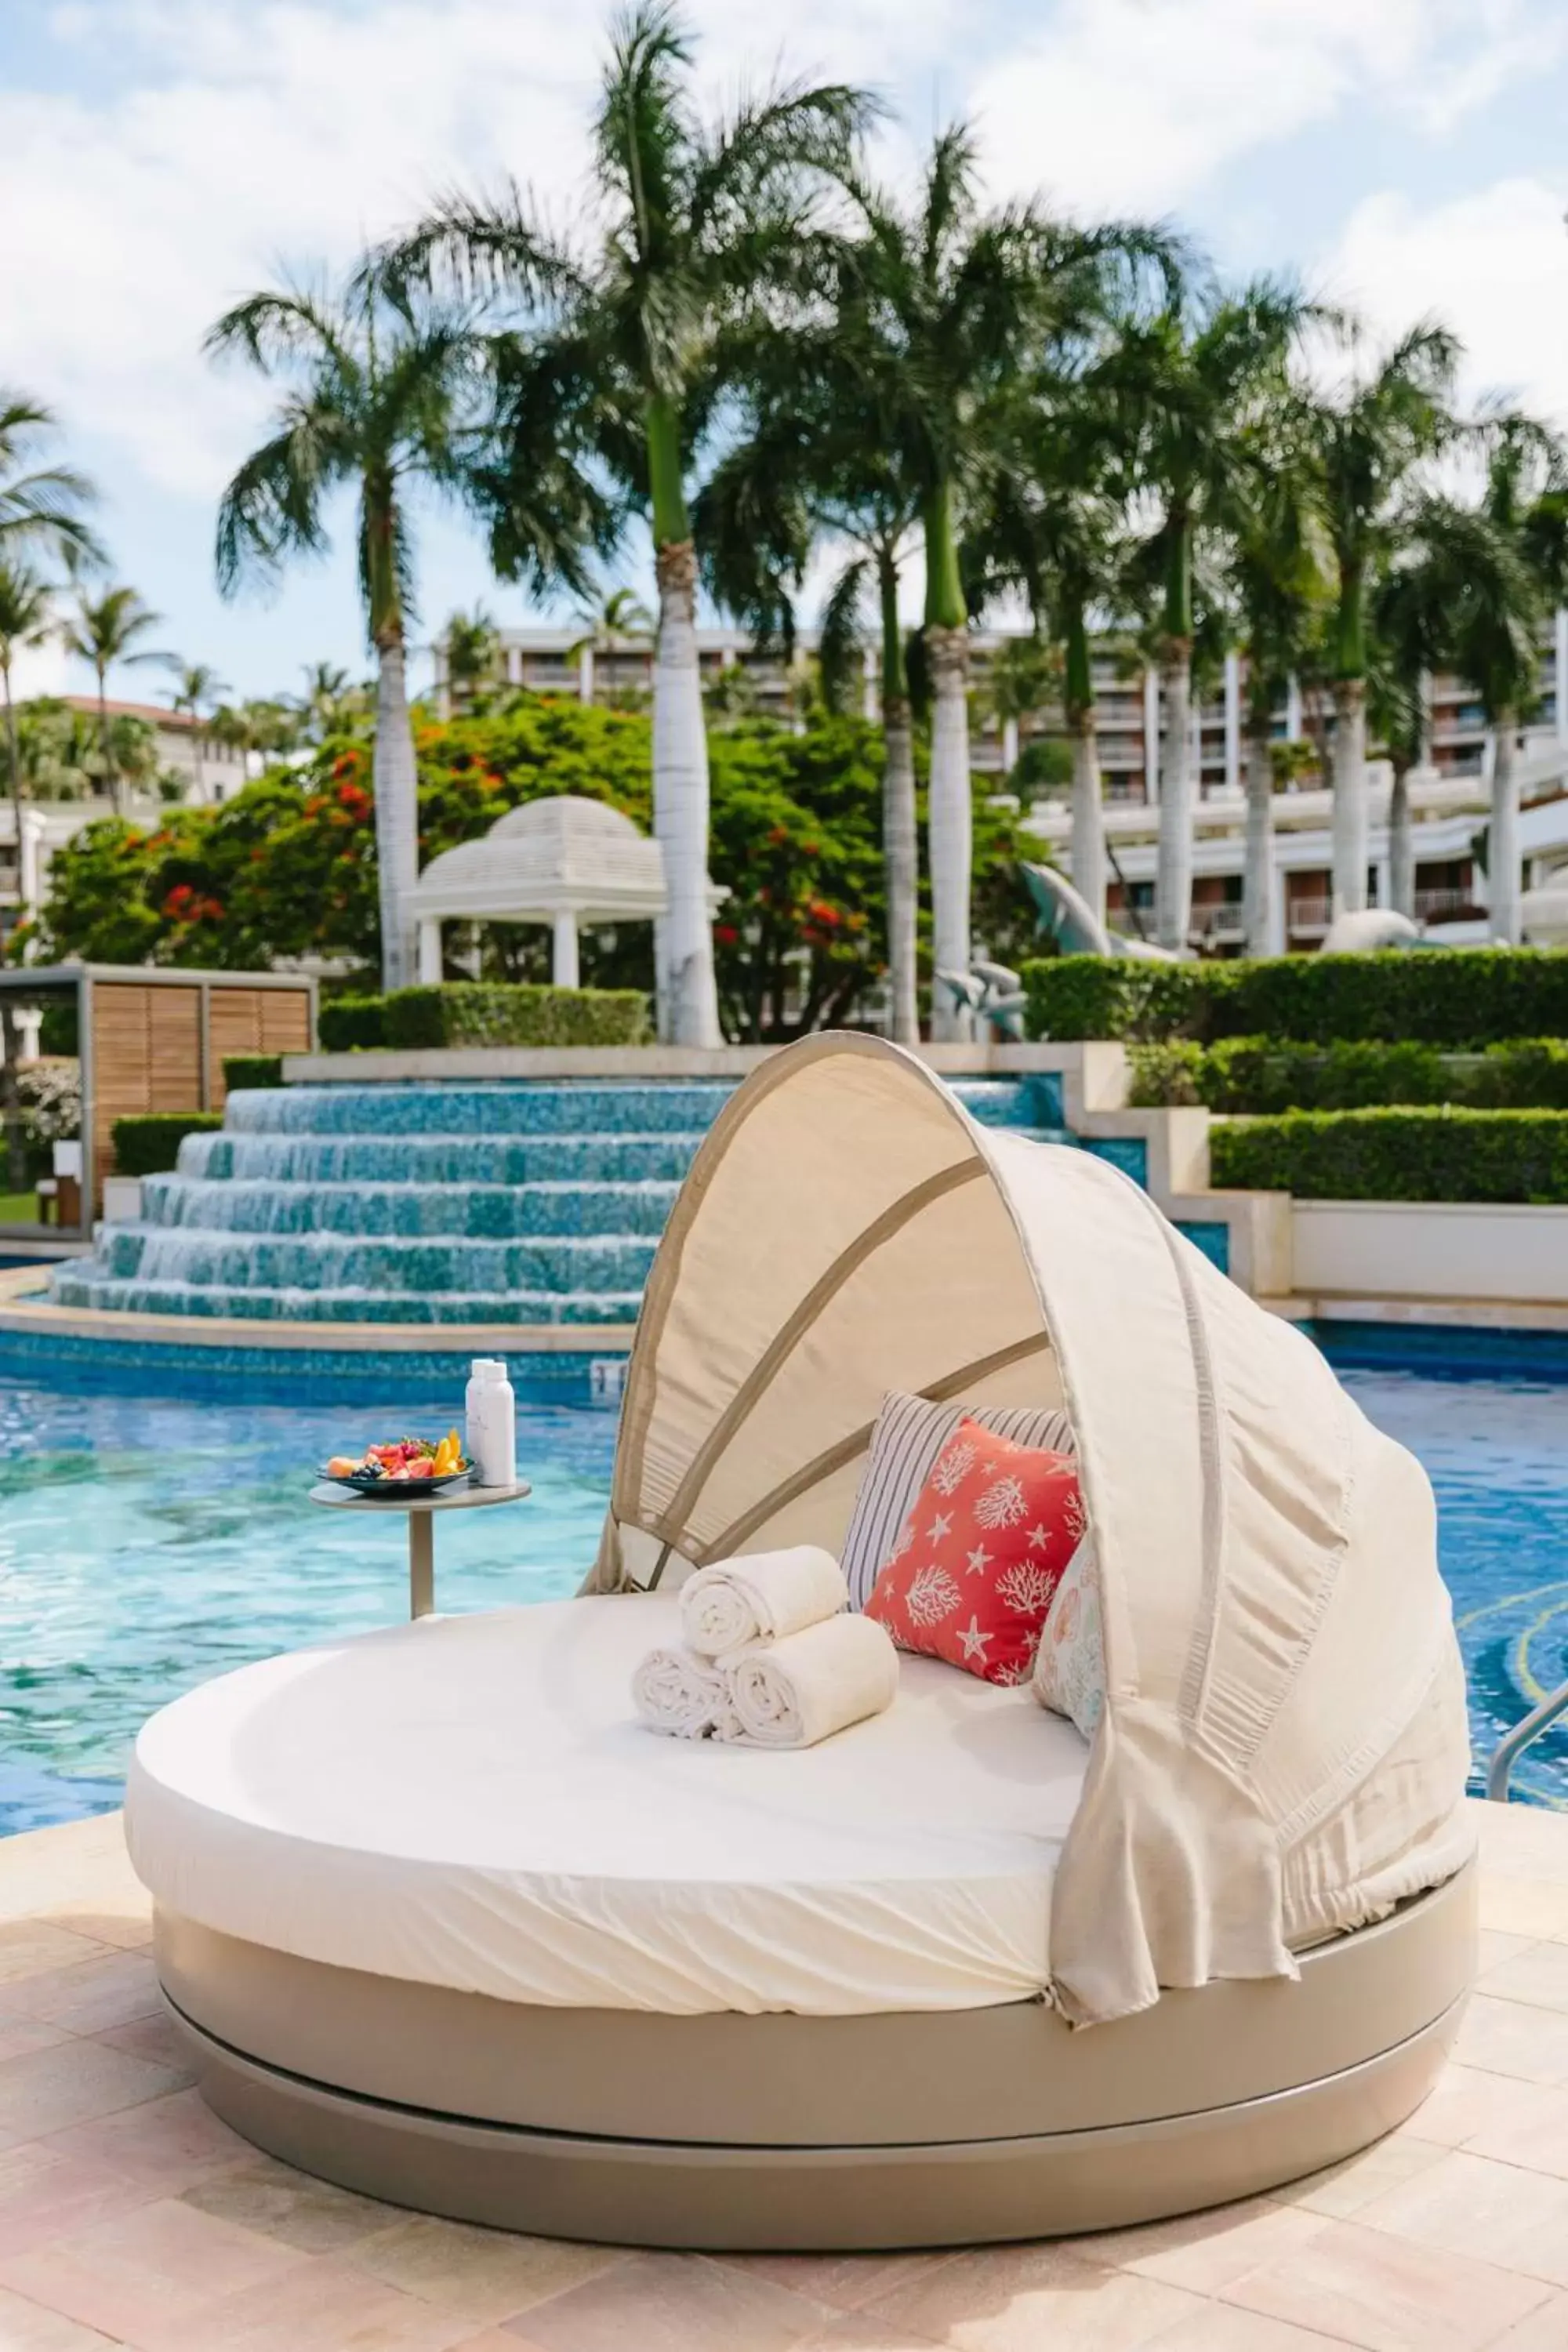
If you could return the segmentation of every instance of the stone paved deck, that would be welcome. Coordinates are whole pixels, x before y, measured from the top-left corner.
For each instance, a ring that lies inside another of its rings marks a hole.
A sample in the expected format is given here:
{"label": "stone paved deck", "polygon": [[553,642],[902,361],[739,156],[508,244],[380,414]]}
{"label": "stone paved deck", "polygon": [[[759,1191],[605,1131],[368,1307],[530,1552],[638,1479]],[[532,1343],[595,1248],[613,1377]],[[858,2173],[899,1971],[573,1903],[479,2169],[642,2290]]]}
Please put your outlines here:
{"label": "stone paved deck", "polygon": [[145,1899],[129,1872],[115,1816],[0,1843],[0,2352],[1321,2352],[1332,2344],[1400,2352],[1568,2352],[1568,1818],[1534,1811],[1479,1808],[1483,1833],[1483,1971],[1454,2063],[1411,2124],[1358,2159],[1273,2196],[1199,2217],[1087,2240],[952,2255],[721,2258],[641,2254],[510,2237],[408,2215],[320,2183],[258,2155],[205,2112],[157,2011]]}

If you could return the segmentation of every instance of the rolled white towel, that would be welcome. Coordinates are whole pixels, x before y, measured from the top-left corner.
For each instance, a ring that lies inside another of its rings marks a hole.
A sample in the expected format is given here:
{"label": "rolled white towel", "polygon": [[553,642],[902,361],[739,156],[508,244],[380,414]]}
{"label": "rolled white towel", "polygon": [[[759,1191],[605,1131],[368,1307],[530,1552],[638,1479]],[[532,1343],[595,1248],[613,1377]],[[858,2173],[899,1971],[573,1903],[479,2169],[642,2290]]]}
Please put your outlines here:
{"label": "rolled white towel", "polygon": [[807,1748],[890,1706],[899,1683],[898,1653],[882,1625],[863,1615],[849,1614],[816,1623],[733,1660],[728,1669],[729,1692],[738,1732],[724,1727],[719,1735],[757,1747],[778,1748]]}
{"label": "rolled white towel", "polygon": [[755,1643],[785,1637],[847,1609],[848,1588],[835,1558],[823,1549],[805,1545],[731,1559],[697,1570],[680,1588],[682,1633],[687,1643],[700,1657],[721,1657]]}
{"label": "rolled white towel", "polygon": [[659,1648],[652,1652],[637,1666],[632,1678],[632,1696],[638,1717],[648,1728],[673,1737],[700,1739],[732,1724],[731,1704],[726,1675],[710,1662],[676,1648]]}

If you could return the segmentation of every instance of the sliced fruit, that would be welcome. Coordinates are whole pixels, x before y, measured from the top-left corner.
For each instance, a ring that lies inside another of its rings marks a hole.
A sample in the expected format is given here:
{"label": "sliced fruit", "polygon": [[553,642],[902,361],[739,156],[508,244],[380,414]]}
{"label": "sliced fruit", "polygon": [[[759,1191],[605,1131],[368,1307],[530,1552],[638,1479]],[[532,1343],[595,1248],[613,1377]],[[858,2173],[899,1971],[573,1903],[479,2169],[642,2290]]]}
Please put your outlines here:
{"label": "sliced fruit", "polygon": [[327,1465],[328,1475],[334,1477],[344,1477],[353,1475],[361,1466],[354,1458],[342,1455],[331,1457]]}

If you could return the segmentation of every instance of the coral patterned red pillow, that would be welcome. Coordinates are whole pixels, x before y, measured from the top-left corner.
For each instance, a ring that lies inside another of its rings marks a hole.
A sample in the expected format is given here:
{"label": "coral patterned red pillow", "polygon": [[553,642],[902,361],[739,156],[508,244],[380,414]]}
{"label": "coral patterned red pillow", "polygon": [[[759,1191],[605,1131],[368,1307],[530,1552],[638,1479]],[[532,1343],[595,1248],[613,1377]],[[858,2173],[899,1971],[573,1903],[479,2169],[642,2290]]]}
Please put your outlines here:
{"label": "coral patterned red pillow", "polygon": [[1029,1679],[1051,1601],[1086,1527],[1073,1456],[1022,1446],[965,1418],[935,1462],[866,1604],[865,1613],[881,1622],[900,1648],[952,1662],[992,1683],[1015,1685]]}

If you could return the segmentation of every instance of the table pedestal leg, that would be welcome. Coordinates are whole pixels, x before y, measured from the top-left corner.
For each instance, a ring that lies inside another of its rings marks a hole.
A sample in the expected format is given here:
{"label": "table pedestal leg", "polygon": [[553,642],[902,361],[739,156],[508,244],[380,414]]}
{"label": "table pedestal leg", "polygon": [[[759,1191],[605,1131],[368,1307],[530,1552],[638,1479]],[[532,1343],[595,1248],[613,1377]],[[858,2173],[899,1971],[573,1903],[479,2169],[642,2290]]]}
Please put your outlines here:
{"label": "table pedestal leg", "polygon": [[433,1515],[427,1511],[411,1511],[408,1516],[410,1613],[412,1619],[419,1619],[434,1612],[434,1569]]}

